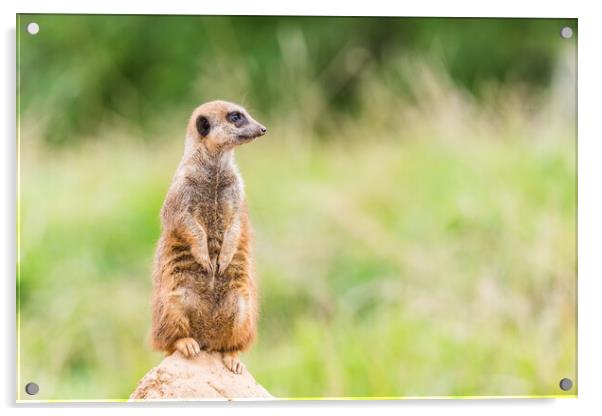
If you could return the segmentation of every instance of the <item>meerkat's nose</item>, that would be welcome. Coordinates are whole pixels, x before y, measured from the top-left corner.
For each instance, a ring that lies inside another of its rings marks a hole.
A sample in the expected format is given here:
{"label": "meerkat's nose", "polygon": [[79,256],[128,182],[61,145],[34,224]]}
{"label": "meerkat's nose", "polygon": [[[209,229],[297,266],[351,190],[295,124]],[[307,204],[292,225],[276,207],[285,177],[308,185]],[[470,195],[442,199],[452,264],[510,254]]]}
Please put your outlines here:
{"label": "meerkat's nose", "polygon": [[262,135],[263,135],[267,132],[267,128],[262,126],[260,129]]}

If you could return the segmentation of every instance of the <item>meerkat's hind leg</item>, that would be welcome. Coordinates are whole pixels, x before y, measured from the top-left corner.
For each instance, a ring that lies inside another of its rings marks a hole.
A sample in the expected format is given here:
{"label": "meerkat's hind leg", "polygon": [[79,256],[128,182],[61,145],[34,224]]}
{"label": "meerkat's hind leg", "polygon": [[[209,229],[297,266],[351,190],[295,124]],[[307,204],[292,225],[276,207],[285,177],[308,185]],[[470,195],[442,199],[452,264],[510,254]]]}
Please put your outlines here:
{"label": "meerkat's hind leg", "polygon": [[201,350],[199,344],[195,339],[188,337],[184,338],[181,338],[175,341],[174,346],[175,349],[182,353],[185,357],[190,358],[195,356],[199,354]]}
{"label": "meerkat's hind leg", "polygon": [[240,360],[236,351],[231,352],[222,352],[222,359],[226,367],[231,371],[236,374],[242,374],[244,368],[244,364]]}

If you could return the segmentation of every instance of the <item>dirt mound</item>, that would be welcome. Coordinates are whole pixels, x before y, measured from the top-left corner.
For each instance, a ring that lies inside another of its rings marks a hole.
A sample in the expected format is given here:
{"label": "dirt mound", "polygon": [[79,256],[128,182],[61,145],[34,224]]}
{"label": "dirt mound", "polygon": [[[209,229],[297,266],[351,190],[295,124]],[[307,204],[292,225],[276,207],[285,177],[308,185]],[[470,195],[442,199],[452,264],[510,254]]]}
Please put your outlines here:
{"label": "dirt mound", "polygon": [[224,399],[229,400],[251,398],[273,398],[252,376],[245,368],[241,375],[232,373],[223,365],[220,353],[208,353],[203,351],[195,359],[187,359],[177,352],[166,358],[157,366],[151,370],[142,378],[137,387],[130,397],[130,400],[187,399]]}

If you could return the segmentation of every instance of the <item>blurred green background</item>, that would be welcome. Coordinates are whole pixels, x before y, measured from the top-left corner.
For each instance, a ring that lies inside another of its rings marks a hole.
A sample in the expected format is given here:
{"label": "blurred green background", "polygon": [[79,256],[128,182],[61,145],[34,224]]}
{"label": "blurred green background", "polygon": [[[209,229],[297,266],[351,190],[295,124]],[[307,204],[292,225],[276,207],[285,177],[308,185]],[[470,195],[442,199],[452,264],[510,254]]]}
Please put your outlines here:
{"label": "blurred green background", "polygon": [[[237,160],[244,178],[256,236],[255,253],[261,298],[259,341],[242,359],[258,381],[277,397],[520,396],[575,395],[557,388],[561,377],[576,377],[576,19],[493,19],[21,15],[17,18],[19,109],[19,396],[29,380],[41,385],[36,399],[127,399],[141,377],[162,358],[147,345],[150,320],[151,263],[159,231],[159,210],[183,149],[185,124],[194,106],[218,98],[241,103],[270,130],[267,136],[238,150]],[[40,32],[32,37],[24,29],[31,20],[40,24]],[[567,40],[559,36],[562,26],[571,26],[575,35]]]}

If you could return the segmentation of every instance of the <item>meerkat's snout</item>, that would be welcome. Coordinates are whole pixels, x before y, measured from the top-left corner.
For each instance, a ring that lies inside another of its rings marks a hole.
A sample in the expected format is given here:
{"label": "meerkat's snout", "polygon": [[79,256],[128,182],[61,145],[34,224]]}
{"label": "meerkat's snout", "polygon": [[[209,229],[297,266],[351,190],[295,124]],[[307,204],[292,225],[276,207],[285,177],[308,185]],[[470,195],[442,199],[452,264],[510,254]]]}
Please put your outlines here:
{"label": "meerkat's snout", "polygon": [[243,112],[235,111],[227,116],[236,127],[238,131],[236,132],[237,138],[241,143],[252,140],[258,137],[265,135],[267,131],[267,128],[252,118],[244,109]]}
{"label": "meerkat's snout", "polygon": [[242,133],[238,135],[238,138],[244,142],[244,141],[251,140],[264,135],[267,133],[267,128],[262,125],[258,123],[254,123],[252,127],[250,132],[242,132]]}

